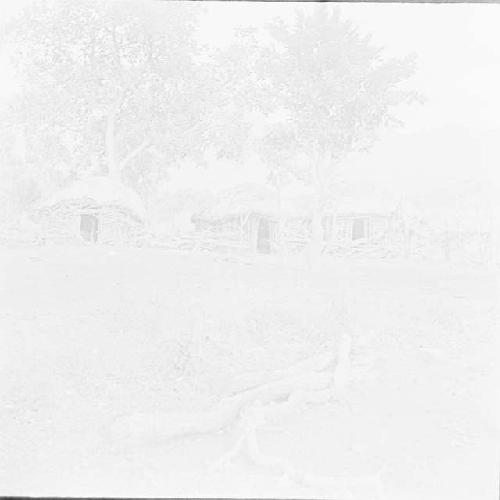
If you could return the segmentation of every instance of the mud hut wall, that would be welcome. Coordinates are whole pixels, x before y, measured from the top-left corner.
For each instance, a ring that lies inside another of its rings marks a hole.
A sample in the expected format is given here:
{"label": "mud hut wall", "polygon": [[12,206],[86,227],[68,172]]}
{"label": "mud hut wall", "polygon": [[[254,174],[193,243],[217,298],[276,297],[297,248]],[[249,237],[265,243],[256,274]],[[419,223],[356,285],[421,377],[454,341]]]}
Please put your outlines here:
{"label": "mud hut wall", "polygon": [[135,241],[139,238],[141,233],[142,223],[127,212],[117,207],[93,207],[77,205],[70,203],[57,206],[45,211],[41,218],[42,231],[46,240],[53,243],[72,244],[84,244],[80,231],[81,214],[91,214],[96,216],[98,220],[98,243],[123,243]]}
{"label": "mud hut wall", "polygon": [[275,220],[273,219],[269,221],[270,227],[270,239],[272,247],[272,248],[276,247],[279,243],[280,237],[280,224],[279,220]]}
{"label": "mud hut wall", "polygon": [[99,222],[98,231],[98,242],[105,244],[117,244],[134,243],[140,238],[143,228],[143,224],[125,210],[117,207],[103,207],[99,210],[98,217]]}
{"label": "mud hut wall", "polygon": [[254,215],[250,215],[247,219],[246,225],[247,229],[248,241],[251,252],[255,251],[256,252],[258,248],[258,238],[259,218]]}
{"label": "mud hut wall", "polygon": [[221,237],[226,237],[230,239],[246,239],[248,230],[243,218],[239,215],[233,215],[235,216],[213,217],[198,217],[194,219],[195,231],[200,232],[212,233],[214,236]]}
{"label": "mud hut wall", "polygon": [[369,238],[378,240],[385,239],[388,235],[390,231],[391,227],[390,221],[390,217],[377,215],[369,217],[368,228],[368,234]]}
{"label": "mud hut wall", "polygon": [[352,240],[353,228],[356,221],[363,220],[365,225],[365,238],[372,241],[379,241],[388,238],[392,231],[393,230],[390,216],[369,214],[370,215],[353,215],[339,216],[337,220],[337,229],[336,233],[339,238],[343,240]]}
{"label": "mud hut wall", "polygon": [[98,218],[99,222],[98,229],[98,242],[103,244],[122,243],[126,241],[128,230],[121,219],[106,213],[102,213]]}
{"label": "mud hut wall", "polygon": [[80,217],[72,212],[68,211],[63,208],[58,208],[60,209],[49,210],[42,216],[40,222],[43,236],[45,241],[53,243],[70,244],[77,244],[81,243],[80,230]]}
{"label": "mud hut wall", "polygon": [[309,238],[310,230],[310,223],[307,217],[295,216],[290,216],[283,219],[282,224],[282,236],[284,240],[295,239],[304,239]]}

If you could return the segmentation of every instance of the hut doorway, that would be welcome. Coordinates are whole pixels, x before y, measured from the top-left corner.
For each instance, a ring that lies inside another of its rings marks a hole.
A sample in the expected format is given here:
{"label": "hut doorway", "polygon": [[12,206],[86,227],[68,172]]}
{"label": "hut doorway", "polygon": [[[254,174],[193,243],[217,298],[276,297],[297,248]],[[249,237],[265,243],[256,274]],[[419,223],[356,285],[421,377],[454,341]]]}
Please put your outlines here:
{"label": "hut doorway", "polygon": [[364,238],[368,237],[367,236],[367,221],[364,219],[360,218],[358,219],[354,219],[352,225],[352,240],[356,240]]}
{"label": "hut doorway", "polygon": [[98,238],[98,220],[95,215],[87,214],[81,214],[80,219],[80,233],[85,242],[96,243]]}
{"label": "hut doorway", "polygon": [[271,229],[269,220],[264,218],[260,218],[259,220],[257,234],[257,249],[259,253],[264,253],[268,254],[271,250]]}

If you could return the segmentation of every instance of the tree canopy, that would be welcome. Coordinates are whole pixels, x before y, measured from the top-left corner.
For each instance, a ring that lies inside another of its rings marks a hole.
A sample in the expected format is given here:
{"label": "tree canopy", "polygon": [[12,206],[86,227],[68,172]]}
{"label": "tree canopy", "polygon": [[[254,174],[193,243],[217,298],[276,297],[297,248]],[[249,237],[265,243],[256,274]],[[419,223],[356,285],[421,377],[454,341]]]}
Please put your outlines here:
{"label": "tree canopy", "polygon": [[[7,28],[6,37],[13,50],[12,56],[22,89],[19,98],[10,108],[12,118],[24,124],[31,143],[30,154],[39,153],[44,161],[52,161],[51,153],[59,157],[76,175],[89,168],[106,172],[118,178],[129,177],[137,186],[148,181],[154,183],[164,164],[172,164],[189,154],[199,154],[202,149],[207,110],[202,103],[210,97],[203,84],[205,68],[200,64],[198,48],[194,37],[200,11],[189,4],[135,1],[60,0],[56,2],[41,2],[31,6]],[[35,143],[40,139],[46,144],[52,138],[57,141],[58,152],[44,150]],[[133,167],[140,156],[140,169]]]}
{"label": "tree canopy", "polygon": [[[204,8],[198,4],[176,2],[75,0],[41,1],[31,5],[6,28],[4,39],[10,47],[21,90],[3,114],[4,129],[16,128],[23,135],[26,146],[22,161],[35,173],[47,175],[58,185],[87,173],[107,174],[128,183],[145,195],[153,191],[172,166],[189,159],[201,164],[210,150],[216,157],[236,160],[249,152],[259,154],[269,167],[270,179],[275,185],[295,177],[316,187],[319,209],[332,194],[338,162],[348,153],[371,148],[381,128],[398,123],[392,110],[417,98],[415,94],[400,87],[414,72],[414,59],[386,59],[369,37],[361,35],[350,22],[341,18],[338,8],[320,5],[305,13],[299,10],[292,24],[279,19],[260,31],[253,29],[241,30],[229,45],[209,50],[198,42],[197,29]],[[267,124],[264,133],[255,133],[258,120]]]}
{"label": "tree canopy", "polygon": [[298,10],[294,23],[288,25],[281,19],[268,26],[268,31],[274,42],[271,54],[266,53],[266,68],[268,84],[273,90],[276,107],[285,111],[287,125],[293,131],[296,149],[307,154],[311,160],[307,166],[309,181],[326,195],[340,159],[351,152],[367,150],[374,144],[382,127],[400,124],[393,112],[398,105],[412,102],[419,97],[414,91],[406,90],[400,86],[414,73],[416,60],[410,56],[404,59],[385,59],[382,50],[373,44],[370,37],[360,34],[351,22],[341,18],[339,9],[319,4],[309,15]]}

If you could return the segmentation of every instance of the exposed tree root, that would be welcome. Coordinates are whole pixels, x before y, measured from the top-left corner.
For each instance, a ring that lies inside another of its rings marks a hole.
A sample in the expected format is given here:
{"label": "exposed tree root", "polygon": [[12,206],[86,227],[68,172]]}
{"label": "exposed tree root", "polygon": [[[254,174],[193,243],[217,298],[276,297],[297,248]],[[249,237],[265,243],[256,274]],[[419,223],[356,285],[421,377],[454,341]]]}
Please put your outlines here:
{"label": "exposed tree root", "polygon": [[351,339],[346,336],[341,341],[336,357],[329,351],[282,370],[278,370],[266,376],[267,382],[244,390],[223,400],[212,408],[199,412],[184,412],[165,414],[138,414],[118,419],[113,426],[114,437],[129,444],[171,439],[176,437],[218,431],[228,427],[234,423],[238,424],[239,434],[234,446],[210,467],[208,471],[223,470],[241,453],[246,455],[250,461],[259,467],[270,469],[279,477],[295,484],[322,491],[330,498],[344,499],[361,497],[365,500],[382,498],[380,474],[370,476],[350,477],[321,476],[301,471],[285,458],[263,454],[259,446],[257,434],[260,427],[271,420],[280,420],[298,411],[308,404],[328,402],[335,393],[342,394],[349,381]]}
{"label": "exposed tree root", "polygon": [[270,469],[275,472],[276,476],[298,485],[322,491],[330,497],[340,499],[357,498],[361,495],[364,500],[377,500],[382,498],[382,483],[380,474],[354,477],[321,476],[302,471],[296,467],[288,460],[282,457],[272,456],[264,454],[259,447],[257,435],[259,427],[271,419],[295,412],[308,403],[321,401],[328,394],[322,390],[317,393],[300,392],[292,394],[286,402],[282,403],[264,405],[259,401],[249,406],[242,411],[240,424],[241,432],[233,448],[214,463],[209,471],[220,471],[228,467],[239,454],[244,454],[253,463],[259,467]]}
{"label": "exposed tree root", "polygon": [[332,382],[332,371],[322,371],[334,359],[330,353],[326,353],[307,360],[287,369],[278,371],[270,375],[272,381],[243,391],[226,398],[212,408],[197,412],[153,413],[140,413],[116,419],[112,426],[111,432],[116,441],[129,445],[146,443],[150,441],[162,441],[181,436],[219,431],[233,424],[237,419],[242,409],[255,401],[270,402],[288,399],[291,394],[298,394],[302,392],[313,393],[331,390]]}

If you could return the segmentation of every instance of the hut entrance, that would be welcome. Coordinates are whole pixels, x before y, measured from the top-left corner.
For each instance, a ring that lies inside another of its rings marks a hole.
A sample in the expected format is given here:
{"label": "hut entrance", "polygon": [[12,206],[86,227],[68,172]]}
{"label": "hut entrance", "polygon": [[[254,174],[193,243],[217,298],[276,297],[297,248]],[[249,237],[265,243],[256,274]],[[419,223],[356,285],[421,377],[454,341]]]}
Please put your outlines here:
{"label": "hut entrance", "polygon": [[98,236],[98,220],[96,216],[88,214],[81,214],[80,219],[80,233],[83,239],[88,242],[96,243]]}
{"label": "hut entrance", "polygon": [[264,218],[260,218],[258,223],[257,240],[257,248],[260,253],[270,253],[271,249],[271,231],[270,224],[269,220]]}
{"label": "hut entrance", "polygon": [[352,224],[352,240],[356,240],[364,238],[368,237],[367,236],[367,224],[365,220],[366,219],[355,219]]}

